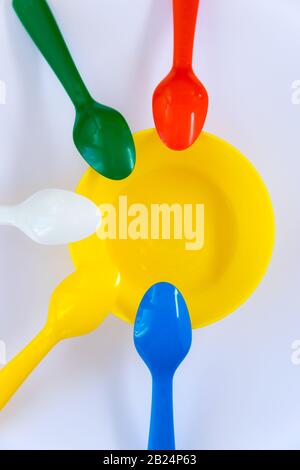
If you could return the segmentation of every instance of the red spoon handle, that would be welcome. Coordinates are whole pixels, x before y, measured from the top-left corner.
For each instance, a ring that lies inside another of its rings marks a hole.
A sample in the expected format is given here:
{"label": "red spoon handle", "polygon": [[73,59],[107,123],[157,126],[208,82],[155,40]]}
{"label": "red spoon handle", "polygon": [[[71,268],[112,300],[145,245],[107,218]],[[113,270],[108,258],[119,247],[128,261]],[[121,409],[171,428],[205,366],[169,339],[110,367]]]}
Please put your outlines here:
{"label": "red spoon handle", "polygon": [[192,66],[192,62],[194,39],[197,16],[199,4],[199,0],[173,0],[174,30],[174,58],[173,63],[174,67],[184,68]]}

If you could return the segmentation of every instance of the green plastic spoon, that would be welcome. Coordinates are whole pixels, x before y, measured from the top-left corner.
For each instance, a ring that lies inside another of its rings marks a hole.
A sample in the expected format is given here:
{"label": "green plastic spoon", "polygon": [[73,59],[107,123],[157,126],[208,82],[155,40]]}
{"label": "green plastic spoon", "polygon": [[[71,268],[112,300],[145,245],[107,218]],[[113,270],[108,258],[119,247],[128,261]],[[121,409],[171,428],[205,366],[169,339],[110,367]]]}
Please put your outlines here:
{"label": "green plastic spoon", "polygon": [[76,111],[76,116],[73,134],[74,142],[78,150],[89,165],[99,173],[111,179],[120,180],[130,175],[135,165],[135,147],[129,127],[123,116],[117,111],[109,107],[100,104],[93,100],[81,78],[47,2],[43,0],[13,0],[13,6],[21,22],[59,79],[74,104]]}

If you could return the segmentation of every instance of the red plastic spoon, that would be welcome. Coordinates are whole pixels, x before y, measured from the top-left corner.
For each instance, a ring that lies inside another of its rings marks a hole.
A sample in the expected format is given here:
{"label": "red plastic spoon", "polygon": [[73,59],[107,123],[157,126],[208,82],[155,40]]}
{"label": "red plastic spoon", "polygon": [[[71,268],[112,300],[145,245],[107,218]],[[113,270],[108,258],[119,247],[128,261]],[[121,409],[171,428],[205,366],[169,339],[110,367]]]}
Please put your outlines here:
{"label": "red plastic spoon", "polygon": [[208,96],[205,88],[195,75],[192,68],[192,62],[194,38],[199,2],[199,0],[173,0],[174,26],[174,51],[173,66],[170,72],[166,77],[157,87],[154,92],[153,99],[153,113],[156,128],[160,137],[169,148],[176,150],[182,150],[187,148],[192,145],[199,135],[203,127],[206,118],[208,106]]}

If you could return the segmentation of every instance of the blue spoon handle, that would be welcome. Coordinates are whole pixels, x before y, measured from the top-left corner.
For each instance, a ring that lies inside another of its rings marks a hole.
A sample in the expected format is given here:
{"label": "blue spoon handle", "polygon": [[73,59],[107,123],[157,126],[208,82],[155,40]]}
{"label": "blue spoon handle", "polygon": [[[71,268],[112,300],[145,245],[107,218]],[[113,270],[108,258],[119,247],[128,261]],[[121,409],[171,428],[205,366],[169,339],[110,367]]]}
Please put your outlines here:
{"label": "blue spoon handle", "polygon": [[175,450],[174,422],[173,415],[173,376],[166,375],[162,376],[152,376],[152,398],[151,417],[148,447],[149,450]]}

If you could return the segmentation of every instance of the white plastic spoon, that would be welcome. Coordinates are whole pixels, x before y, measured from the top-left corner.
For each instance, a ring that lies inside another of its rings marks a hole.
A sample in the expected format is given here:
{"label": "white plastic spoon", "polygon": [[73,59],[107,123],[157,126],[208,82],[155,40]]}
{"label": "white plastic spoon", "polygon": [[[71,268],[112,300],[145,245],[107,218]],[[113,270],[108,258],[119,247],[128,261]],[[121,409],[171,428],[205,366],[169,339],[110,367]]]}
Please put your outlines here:
{"label": "white plastic spoon", "polygon": [[11,225],[17,227],[33,240],[38,243],[48,245],[53,245],[66,244],[78,241],[87,237],[95,233],[101,222],[101,212],[93,202],[86,198],[70,191],[55,189],[46,189],[36,193],[20,204],[12,206],[0,206],[0,225]]}

